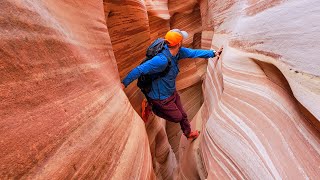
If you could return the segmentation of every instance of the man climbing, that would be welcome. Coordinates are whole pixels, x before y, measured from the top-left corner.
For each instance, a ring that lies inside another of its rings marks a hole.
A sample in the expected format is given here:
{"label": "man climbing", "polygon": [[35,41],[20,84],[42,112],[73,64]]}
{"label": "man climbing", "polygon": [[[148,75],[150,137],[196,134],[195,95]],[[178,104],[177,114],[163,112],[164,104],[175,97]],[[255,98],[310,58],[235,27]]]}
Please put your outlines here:
{"label": "man climbing", "polygon": [[133,69],[122,81],[124,87],[127,87],[129,84],[142,75],[151,74],[149,75],[160,73],[167,70],[166,74],[152,79],[151,88],[149,92],[144,94],[147,96],[148,102],[152,105],[152,109],[155,114],[160,117],[172,122],[179,123],[184,135],[189,139],[196,139],[199,135],[200,131],[196,130],[191,132],[190,124],[181,103],[180,97],[176,90],[176,78],[179,72],[178,60],[186,58],[210,58],[221,55],[222,49],[216,50],[204,50],[198,49],[198,50],[182,47],[183,38],[184,39],[188,37],[188,33],[178,29],[174,29],[167,32],[164,39],[165,43],[163,47],[163,50],[151,59]]}

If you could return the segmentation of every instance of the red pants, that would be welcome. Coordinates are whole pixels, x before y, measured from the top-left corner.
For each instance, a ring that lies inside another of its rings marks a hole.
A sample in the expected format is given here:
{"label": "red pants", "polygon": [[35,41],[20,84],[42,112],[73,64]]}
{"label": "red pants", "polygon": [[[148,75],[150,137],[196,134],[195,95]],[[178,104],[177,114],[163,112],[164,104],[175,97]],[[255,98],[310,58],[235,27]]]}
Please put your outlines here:
{"label": "red pants", "polygon": [[156,115],[169,121],[177,123],[180,123],[181,128],[183,132],[187,137],[191,131],[190,124],[188,120],[187,115],[184,110],[182,106],[179,94],[175,91],[174,94],[166,99],[162,100],[155,100],[149,99],[152,105],[153,111]]}

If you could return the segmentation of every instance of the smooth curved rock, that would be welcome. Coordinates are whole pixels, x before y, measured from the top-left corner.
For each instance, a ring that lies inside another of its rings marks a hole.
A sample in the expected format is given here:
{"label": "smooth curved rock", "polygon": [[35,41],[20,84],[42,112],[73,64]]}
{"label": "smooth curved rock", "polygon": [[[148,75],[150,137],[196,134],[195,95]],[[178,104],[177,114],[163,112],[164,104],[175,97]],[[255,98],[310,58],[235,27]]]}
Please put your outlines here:
{"label": "smooth curved rock", "polygon": [[124,93],[120,88],[120,81],[105,19],[102,2],[93,0],[83,2],[45,1],[15,1],[1,1],[0,22],[0,65],[1,69],[0,104],[0,163],[0,178],[5,179],[13,178],[48,179],[76,178],[127,179],[155,179],[155,174],[153,170],[148,139],[143,122],[133,109]]}
{"label": "smooth curved rock", "polygon": [[146,5],[148,12],[148,13],[150,16],[154,16],[165,20],[169,20],[171,16],[170,17],[168,6],[168,0],[146,0]]}
{"label": "smooth curved rock", "polygon": [[[105,10],[107,24],[111,40],[113,51],[115,55],[120,76],[120,79],[123,79],[132,69],[140,64],[145,57],[145,49],[149,46],[150,42],[150,31],[147,10],[144,1],[130,0],[132,1],[115,2],[117,1],[104,1],[104,12]],[[139,113],[141,112],[141,102],[143,98],[143,95],[137,87],[135,81],[126,88],[125,91],[131,103],[135,110]]]}
{"label": "smooth curved rock", "polygon": [[[75,1],[5,0],[0,2],[0,137],[0,179],[28,179],[180,179],[315,179],[319,177],[320,155],[320,112],[319,107],[320,97],[319,62],[317,54],[319,37],[319,2],[315,0],[307,1],[255,1],[226,1],[136,0],[120,1],[106,0],[102,1],[92,0],[80,2]],[[201,136],[193,142],[187,141],[178,125],[153,116],[145,124],[139,116],[143,96],[133,82],[125,91],[121,91],[120,80],[144,58],[145,49],[155,38],[163,37],[168,29],[178,28],[189,31],[189,38],[184,42],[186,46],[194,48],[217,49],[223,44],[225,49],[221,59],[186,59],[181,61],[177,87],[193,129],[201,129]]]}
{"label": "smooth curved rock", "polygon": [[[208,4],[209,8],[206,19],[215,19],[213,25],[214,31],[213,45],[218,46],[224,45],[225,49],[222,58],[217,64],[210,61],[204,87],[204,105],[201,110],[205,116],[199,120],[204,122],[202,142],[200,146],[209,179],[223,178],[250,179],[313,179],[319,177],[320,153],[319,122],[319,71],[319,62],[316,55],[318,31],[320,24],[315,19],[319,3],[313,0],[307,3],[300,1],[275,1],[270,2],[242,1],[226,3],[222,0],[217,2]],[[309,12],[299,13],[301,7]],[[312,123],[311,119],[318,119]],[[301,108],[300,102],[305,108]],[[268,4],[267,8],[264,4]]]}
{"label": "smooth curved rock", "polygon": [[153,164],[153,168],[156,174],[157,179],[173,179],[176,173],[177,166],[177,162],[176,157],[169,143],[165,127],[166,127],[166,121],[156,116],[152,115],[151,117],[150,115],[148,122],[146,123],[146,127],[149,140],[151,153]]}

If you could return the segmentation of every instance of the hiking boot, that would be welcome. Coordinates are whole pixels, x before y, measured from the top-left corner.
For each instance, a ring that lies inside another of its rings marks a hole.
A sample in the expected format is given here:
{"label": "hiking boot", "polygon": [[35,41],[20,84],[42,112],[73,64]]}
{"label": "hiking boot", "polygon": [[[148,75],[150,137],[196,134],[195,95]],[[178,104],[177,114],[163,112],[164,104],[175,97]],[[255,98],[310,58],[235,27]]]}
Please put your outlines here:
{"label": "hiking boot", "polygon": [[146,123],[148,120],[150,114],[152,110],[151,111],[151,107],[147,100],[148,99],[144,99],[142,102],[142,113],[141,113],[143,121]]}
{"label": "hiking boot", "polygon": [[194,131],[192,131],[187,137],[188,140],[194,140],[199,136],[200,132],[201,131],[196,130]]}

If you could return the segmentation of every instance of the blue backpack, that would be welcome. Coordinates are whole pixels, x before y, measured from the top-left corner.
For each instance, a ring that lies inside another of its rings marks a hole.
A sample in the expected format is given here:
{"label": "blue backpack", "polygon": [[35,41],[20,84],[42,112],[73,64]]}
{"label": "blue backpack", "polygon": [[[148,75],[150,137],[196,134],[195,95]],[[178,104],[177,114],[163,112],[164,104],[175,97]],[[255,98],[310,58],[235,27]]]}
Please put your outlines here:
{"label": "blue backpack", "polygon": [[[147,94],[151,91],[152,83],[152,81],[160,78],[165,76],[169,71],[171,67],[171,59],[165,55],[167,57],[168,63],[168,64],[165,70],[159,73],[156,73],[156,75],[152,74],[142,74],[138,79],[137,85],[146,97],[148,98]],[[154,57],[158,54],[164,49],[165,41],[164,39],[160,38],[158,38],[149,46],[146,52],[146,58],[142,61],[141,65]]]}

